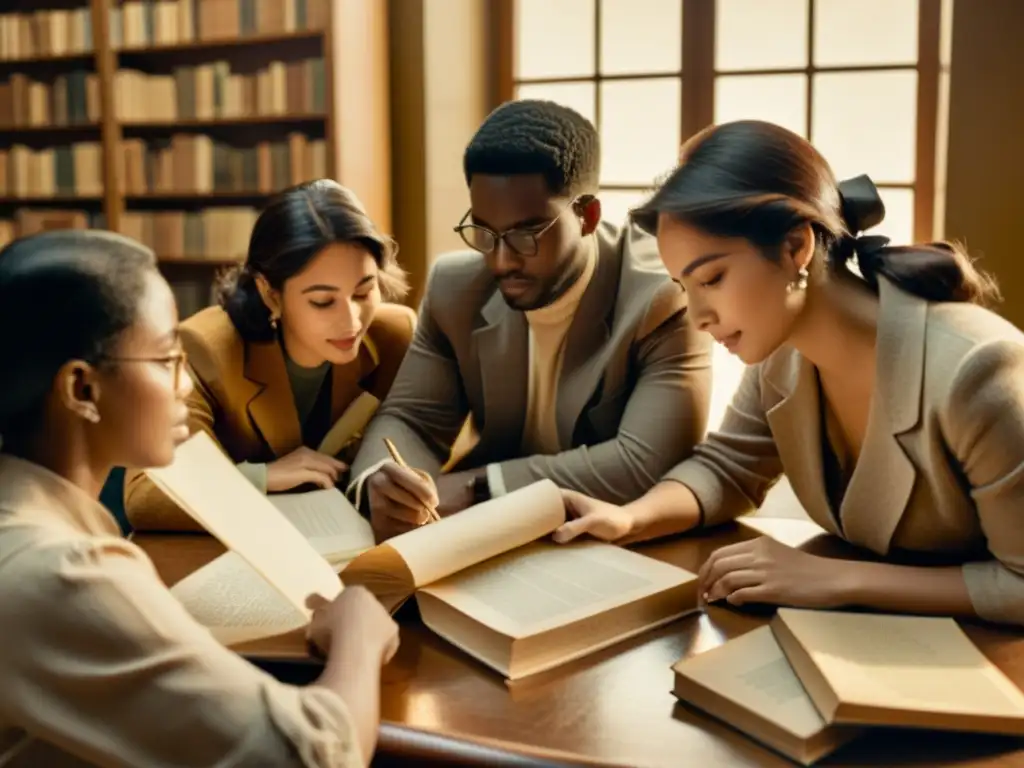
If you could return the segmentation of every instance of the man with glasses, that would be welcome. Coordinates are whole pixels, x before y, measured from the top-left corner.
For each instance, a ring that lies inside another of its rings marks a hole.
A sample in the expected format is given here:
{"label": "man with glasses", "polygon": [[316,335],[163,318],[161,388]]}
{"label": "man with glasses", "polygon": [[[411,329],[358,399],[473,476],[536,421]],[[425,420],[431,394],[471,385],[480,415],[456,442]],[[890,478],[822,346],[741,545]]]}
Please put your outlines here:
{"label": "man with glasses", "polygon": [[[415,337],[388,396],[369,428],[353,465],[351,491],[358,506],[368,510],[379,540],[429,522],[435,511],[443,516],[547,477],[560,486],[619,503],[639,497],[692,449],[705,432],[710,392],[710,342],[687,322],[685,295],[662,268],[654,239],[632,227],[620,229],[602,220],[598,192],[599,139],[593,124],[572,110],[550,102],[519,101],[503,104],[487,118],[465,151],[464,166],[472,206],[455,228],[470,250],[438,257],[430,274]],[[407,467],[390,459],[384,438],[391,440]]]}

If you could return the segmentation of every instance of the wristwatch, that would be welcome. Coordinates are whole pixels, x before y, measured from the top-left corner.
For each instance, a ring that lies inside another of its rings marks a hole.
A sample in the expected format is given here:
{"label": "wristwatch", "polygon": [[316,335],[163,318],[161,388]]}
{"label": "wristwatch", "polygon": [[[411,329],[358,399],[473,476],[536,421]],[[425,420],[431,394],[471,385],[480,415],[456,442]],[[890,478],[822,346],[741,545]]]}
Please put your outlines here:
{"label": "wristwatch", "polygon": [[491,491],[486,473],[475,476],[466,484],[472,494],[473,504],[478,504],[487,501],[491,499]]}

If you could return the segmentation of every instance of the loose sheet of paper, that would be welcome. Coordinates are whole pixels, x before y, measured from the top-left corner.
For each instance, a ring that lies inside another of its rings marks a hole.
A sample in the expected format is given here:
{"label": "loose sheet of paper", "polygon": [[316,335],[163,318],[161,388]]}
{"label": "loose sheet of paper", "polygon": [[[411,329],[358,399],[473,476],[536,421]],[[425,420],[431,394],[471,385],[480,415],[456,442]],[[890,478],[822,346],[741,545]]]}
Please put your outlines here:
{"label": "loose sheet of paper", "polygon": [[268,497],[274,505],[299,531],[310,543],[314,549],[336,567],[344,564],[376,544],[370,523],[360,514],[340,491],[334,488],[295,494],[275,494]]}
{"label": "loose sheet of paper", "polygon": [[341,583],[333,568],[279,510],[245,478],[205,432],[198,432],[178,447],[173,463],[168,467],[147,470],[149,478],[230,550],[235,552],[308,618],[307,598],[313,593],[331,601],[341,590]]}
{"label": "loose sheet of paper", "polygon": [[294,607],[244,560],[235,552],[226,552],[175,585],[171,591],[198,622],[212,631],[219,641],[227,645],[278,635],[303,627],[307,622],[306,617]]}
{"label": "loose sheet of paper", "polygon": [[738,704],[745,709],[772,722],[800,738],[810,738],[826,727],[825,723],[794,673],[775,639],[770,627],[762,626],[713,649],[679,662],[673,667],[678,673],[704,687]]}
{"label": "loose sheet of paper", "polygon": [[393,538],[386,543],[405,560],[418,588],[507,551],[512,550],[548,534],[564,522],[565,512],[560,490],[549,480],[542,480],[459,513]]}
{"label": "loose sheet of paper", "polygon": [[808,654],[841,701],[880,707],[968,715],[1024,717],[1024,694],[990,662],[952,619],[927,617],[803,610],[784,608],[779,610],[776,620],[782,621]]}
{"label": "loose sheet of paper", "polygon": [[565,545],[537,542],[482,563],[421,589],[486,625],[512,637],[528,636],[608,610],[693,579],[695,575],[678,568],[613,545],[588,541]]}

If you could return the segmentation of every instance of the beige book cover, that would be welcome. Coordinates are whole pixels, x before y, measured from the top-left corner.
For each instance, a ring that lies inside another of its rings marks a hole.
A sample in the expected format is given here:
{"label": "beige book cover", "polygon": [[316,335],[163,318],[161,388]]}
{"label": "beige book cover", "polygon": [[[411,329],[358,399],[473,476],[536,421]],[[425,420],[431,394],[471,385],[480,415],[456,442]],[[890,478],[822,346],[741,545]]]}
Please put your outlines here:
{"label": "beige book cover", "polygon": [[[237,552],[229,551],[192,573],[173,587],[171,591],[195,619],[208,628],[219,641],[227,646],[279,635],[304,627],[307,622],[306,613],[300,611]],[[324,489],[305,493],[271,495],[267,497],[274,506],[336,571],[375,544],[373,531],[368,521],[358,513],[345,496],[336,489]]]}
{"label": "beige book cover", "polygon": [[763,626],[697,655],[683,658],[672,667],[675,674],[674,694],[681,700],[724,722],[770,748],[803,765],[811,765],[858,736],[863,731],[857,727],[827,725],[787,661],[769,626]]}
{"label": "beige book cover", "polygon": [[1024,735],[1024,695],[968,638],[956,622],[948,618],[788,609],[781,608],[770,625],[786,657],[824,719],[831,723],[909,727]]}
{"label": "beige book cover", "polygon": [[257,573],[308,621],[310,613],[306,600],[314,593],[330,601],[340,593],[342,586],[335,570],[302,533],[273,503],[244,477],[205,432],[198,432],[177,448],[172,465],[145,471],[152,481],[202,526]]}
{"label": "beige book cover", "polygon": [[365,584],[392,612],[414,594],[424,623],[436,633],[511,680],[542,672],[673,620],[696,609],[696,575],[617,546],[588,540],[559,546],[546,539],[566,519],[560,491],[546,479],[396,537],[355,558],[341,573],[345,584]]}

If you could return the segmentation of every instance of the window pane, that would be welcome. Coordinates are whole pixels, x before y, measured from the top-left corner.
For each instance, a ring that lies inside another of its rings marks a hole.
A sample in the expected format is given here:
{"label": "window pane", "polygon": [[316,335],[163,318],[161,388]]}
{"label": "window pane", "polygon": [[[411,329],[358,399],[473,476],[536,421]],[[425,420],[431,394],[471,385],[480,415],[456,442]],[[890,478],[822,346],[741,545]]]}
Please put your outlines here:
{"label": "window pane", "polygon": [[813,89],[812,141],[830,162],[837,177],[843,179],[867,172],[876,183],[885,182],[908,183],[914,181],[917,71],[881,72],[827,73],[815,75]]}
{"label": "window pane", "polygon": [[712,358],[712,387],[708,426],[709,431],[718,430],[726,411],[741,380],[746,367],[741,360],[729,352],[723,345],[715,343],[713,347]]}
{"label": "window pane", "polygon": [[745,119],[759,119],[778,124],[806,138],[807,116],[807,75],[739,75],[717,76],[715,84],[715,124]]}
{"label": "window pane", "polygon": [[[614,74],[648,72],[679,72],[682,67],[682,0],[601,0],[601,68],[603,73]],[[560,0],[547,0],[553,4]]]}
{"label": "window pane", "polygon": [[601,129],[602,151],[602,182],[613,184],[634,184],[646,187],[676,164],[680,143],[681,81],[675,78],[663,78],[654,80],[612,81],[601,83],[602,109]]}
{"label": "window pane", "polygon": [[884,220],[876,227],[869,231],[889,237],[894,245],[904,245],[911,244],[914,240],[914,191],[907,189],[883,189],[878,190],[885,204],[886,212]]}
{"label": "window pane", "polygon": [[594,0],[516,0],[516,72],[518,78],[594,75],[595,37]]}
{"label": "window pane", "polygon": [[814,27],[814,63],[818,66],[868,65],[873,64],[913,64],[917,62],[918,50],[918,16],[919,0],[816,0]]}
{"label": "window pane", "polygon": [[595,102],[596,92],[594,83],[530,84],[525,84],[517,86],[517,99],[535,99],[550,100],[574,109],[593,123],[595,119]]}
{"label": "window pane", "polygon": [[808,0],[716,0],[716,20],[715,65],[717,70],[777,69],[808,66]]}
{"label": "window pane", "polygon": [[645,201],[652,190],[640,189],[636,190],[601,190],[599,196],[602,207],[602,220],[621,226],[625,223],[629,210]]}

